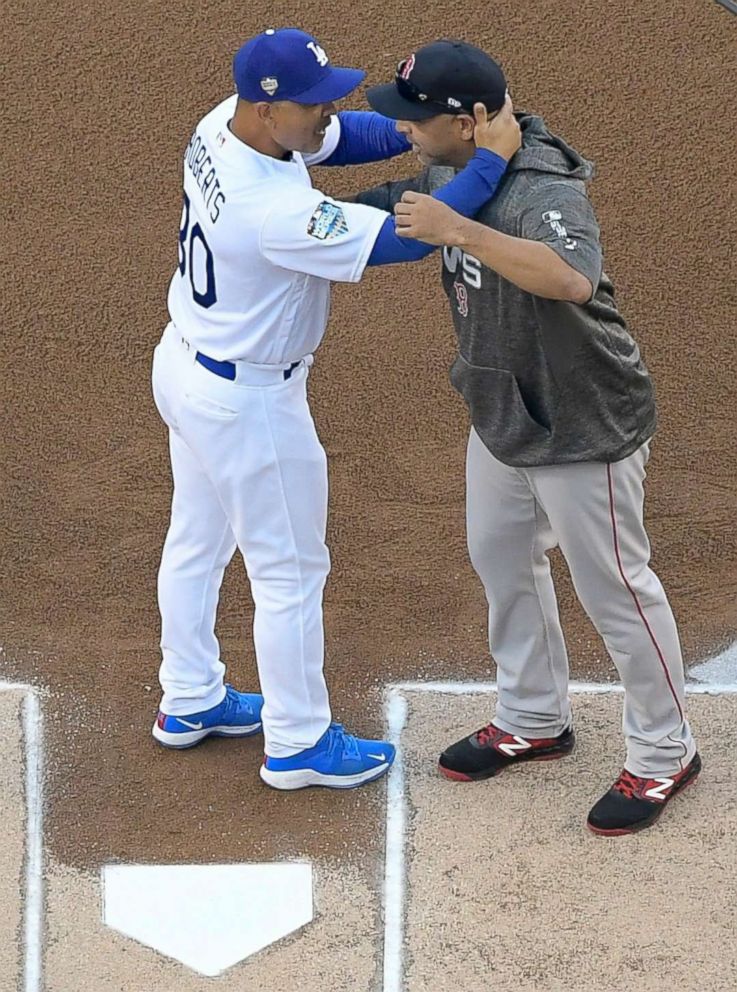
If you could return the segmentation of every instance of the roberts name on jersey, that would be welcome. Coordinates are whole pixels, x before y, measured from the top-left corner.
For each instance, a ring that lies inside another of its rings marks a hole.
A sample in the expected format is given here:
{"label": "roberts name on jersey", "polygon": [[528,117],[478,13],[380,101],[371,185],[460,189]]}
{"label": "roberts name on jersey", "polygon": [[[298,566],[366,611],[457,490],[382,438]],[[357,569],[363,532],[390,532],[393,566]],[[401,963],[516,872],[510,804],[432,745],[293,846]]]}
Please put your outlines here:
{"label": "roberts name on jersey", "polygon": [[305,158],[297,151],[281,159],[262,154],[236,137],[228,127],[237,105],[234,95],[211,110],[198,125],[184,156],[183,208],[179,234],[179,264],[170,284],[168,310],[179,335],[194,349],[218,361],[243,361],[274,366],[299,361],[314,352],[322,340],[328,319],[331,281],[359,281],[386,213],[360,204],[337,202],[312,187],[307,165],[328,156],[340,133],[340,121],[334,116],[320,151]]}
{"label": "roberts name on jersey", "polygon": [[[200,134],[195,131],[185,152],[185,164],[191,171],[196,183],[202,194],[206,206],[210,213],[210,218],[214,224],[219,216],[221,206],[225,201],[225,195],[222,191],[212,157]],[[216,141],[221,144],[224,140],[223,135],[219,133],[216,137]]]}

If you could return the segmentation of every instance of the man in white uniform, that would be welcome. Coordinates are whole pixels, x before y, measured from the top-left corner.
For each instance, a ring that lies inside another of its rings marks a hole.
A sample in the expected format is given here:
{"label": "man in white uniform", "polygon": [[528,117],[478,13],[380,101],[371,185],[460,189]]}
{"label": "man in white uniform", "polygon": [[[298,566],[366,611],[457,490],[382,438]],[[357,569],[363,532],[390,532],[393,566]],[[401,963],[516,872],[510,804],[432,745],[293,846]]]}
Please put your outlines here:
{"label": "man in white uniform", "polygon": [[[395,757],[389,742],[356,739],[333,723],[323,671],[324,647],[322,595],[330,564],[325,540],[328,490],[326,457],[314,427],[305,394],[308,370],[326,328],[331,281],[358,282],[366,265],[417,259],[433,249],[395,236],[393,217],[372,207],[334,201],[312,188],[306,164],[346,164],[398,155],[410,146],[389,121],[373,113],[335,115],[334,101],[350,93],[365,76],[361,70],[334,68],[315,39],[298,30],[267,31],[243,45],[233,60],[237,94],[214,108],[198,125],[185,153],[183,211],[179,237],[179,266],[171,282],[168,303],[171,319],[154,356],[153,387],[157,407],[169,430],[174,491],[170,526],[162,556],[158,588],[162,625],[161,706],[152,734],[163,745],[185,749],[212,735],[243,737],[264,729],[266,754],[260,777],[275,788],[292,789],[315,785],[349,789],[384,775]],[[221,580],[237,546],[243,555],[255,604],[254,641],[263,695],[239,693],[226,684],[214,627]],[[477,152],[469,167],[447,186],[447,202],[471,214],[491,196],[520,140],[511,109],[492,124],[477,120]]]}

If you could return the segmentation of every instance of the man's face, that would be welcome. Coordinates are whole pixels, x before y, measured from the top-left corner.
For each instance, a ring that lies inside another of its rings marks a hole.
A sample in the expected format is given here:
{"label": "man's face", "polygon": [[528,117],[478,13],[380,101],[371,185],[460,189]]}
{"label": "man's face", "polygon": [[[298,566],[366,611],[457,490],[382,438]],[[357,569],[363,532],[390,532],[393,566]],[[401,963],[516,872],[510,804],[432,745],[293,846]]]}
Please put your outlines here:
{"label": "man's face", "polygon": [[475,150],[473,139],[474,119],[466,114],[453,115],[447,114],[440,114],[431,118],[420,121],[412,121],[398,120],[396,126],[398,131],[406,136],[411,143],[420,163],[424,166],[439,165],[461,168],[466,164]]}
{"label": "man's face", "polygon": [[326,129],[336,110],[334,102],[318,104],[300,104],[288,101],[281,101],[268,105],[270,111],[266,116],[273,140],[286,151],[295,151],[303,153],[313,153],[319,150],[324,139]]}

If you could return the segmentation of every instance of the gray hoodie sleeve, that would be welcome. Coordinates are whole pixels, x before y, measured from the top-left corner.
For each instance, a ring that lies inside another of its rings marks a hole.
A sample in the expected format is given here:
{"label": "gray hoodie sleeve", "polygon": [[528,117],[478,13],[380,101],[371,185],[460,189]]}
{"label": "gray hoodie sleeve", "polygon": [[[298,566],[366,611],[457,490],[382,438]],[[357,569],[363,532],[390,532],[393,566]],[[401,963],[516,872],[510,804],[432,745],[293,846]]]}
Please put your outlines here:
{"label": "gray hoodie sleeve", "polygon": [[602,272],[602,251],[599,238],[599,229],[592,206],[585,192],[572,183],[564,182],[542,183],[527,195],[523,212],[519,215],[519,237],[542,242],[551,248],[568,264],[586,277],[591,283],[595,294]]}
{"label": "gray hoodie sleeve", "polygon": [[452,168],[440,167],[431,167],[413,177],[397,181],[384,183],[358,193],[354,197],[355,202],[371,206],[392,213],[396,203],[400,201],[404,192],[408,190],[428,194],[444,185],[452,179],[455,173]]}

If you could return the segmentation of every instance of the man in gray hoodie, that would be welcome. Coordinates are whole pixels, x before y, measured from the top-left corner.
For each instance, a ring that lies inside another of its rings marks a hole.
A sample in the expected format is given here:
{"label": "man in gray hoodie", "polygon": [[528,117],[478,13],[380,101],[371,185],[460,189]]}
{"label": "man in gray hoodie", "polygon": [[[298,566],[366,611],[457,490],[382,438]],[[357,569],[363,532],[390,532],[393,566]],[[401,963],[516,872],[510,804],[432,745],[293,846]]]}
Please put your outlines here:
{"label": "man in gray hoodie", "polygon": [[466,43],[442,40],[421,48],[399,64],[394,82],[367,91],[372,108],[396,120],[427,169],[412,180],[385,184],[356,197],[361,202],[396,211],[398,232],[443,247],[443,284],[451,304],[459,350],[450,379],[469,407],[472,424],[467,453],[467,526],[470,557],[488,596],[490,646],[498,668],[498,700],[492,722],[447,748],[440,758],[440,771],[449,778],[466,781],[490,778],[513,763],[564,757],[575,746],[567,679],[569,667],[547,552],[558,544],[567,562],[578,597],[603,640],[625,688],[623,725],[627,748],[624,770],[588,814],[587,827],[599,835],[627,834],[653,824],[672,797],[697,778],[701,765],[685,714],[684,671],[676,625],[664,589],[649,565],[650,547],[643,523],[643,483],[656,417],[652,381],[614,301],[612,284],[603,271],[599,229],[585,188],[593,167],[534,115],[518,114],[523,141],[493,199],[470,221],[425,195],[448,178],[447,167],[461,169],[473,151],[474,106],[498,112],[506,92],[500,67],[484,52]]}

